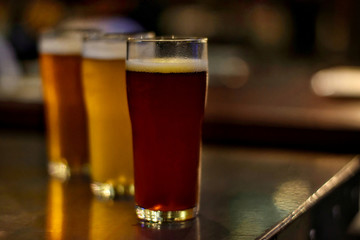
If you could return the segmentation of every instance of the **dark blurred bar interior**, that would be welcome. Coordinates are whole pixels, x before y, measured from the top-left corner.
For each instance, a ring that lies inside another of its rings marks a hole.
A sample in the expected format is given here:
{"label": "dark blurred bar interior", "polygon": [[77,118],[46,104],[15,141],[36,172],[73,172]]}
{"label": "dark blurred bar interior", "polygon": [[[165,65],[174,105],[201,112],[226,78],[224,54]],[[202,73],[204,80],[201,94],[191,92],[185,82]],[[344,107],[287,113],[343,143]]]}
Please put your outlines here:
{"label": "dark blurred bar interior", "polygon": [[159,35],[204,36],[209,37],[209,93],[203,134],[205,143],[285,147],[326,151],[347,152],[357,153],[357,140],[360,133],[360,88],[358,82],[360,78],[345,86],[345,90],[341,92],[341,83],[345,84],[341,77],[336,79],[340,92],[335,89],[329,94],[322,93],[329,83],[326,79],[320,83],[319,92],[312,84],[313,75],[320,70],[338,66],[351,66],[357,74],[360,57],[360,24],[357,15],[360,5],[356,0],[338,1],[293,0],[289,1],[276,0],[240,1],[236,0],[222,1],[203,0],[195,1],[156,0],[122,1],[107,0],[103,1],[86,0],[80,1],[35,0],[31,1],[0,1],[0,127],[8,129],[33,129],[37,131],[44,131],[41,84],[38,64],[37,41],[41,30],[55,26],[72,27],[96,27],[108,32],[117,32],[147,30],[153,30]]}

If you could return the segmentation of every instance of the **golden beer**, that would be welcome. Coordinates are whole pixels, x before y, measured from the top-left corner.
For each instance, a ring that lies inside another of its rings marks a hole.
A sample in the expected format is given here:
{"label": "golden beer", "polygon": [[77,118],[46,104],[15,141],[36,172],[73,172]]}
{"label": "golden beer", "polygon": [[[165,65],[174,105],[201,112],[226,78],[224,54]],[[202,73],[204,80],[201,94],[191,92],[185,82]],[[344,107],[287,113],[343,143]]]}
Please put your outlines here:
{"label": "golden beer", "polygon": [[83,78],[83,87],[88,120],[88,124],[90,155],[92,186],[93,193],[98,196],[108,198],[113,198],[119,195],[134,195],[132,135],[128,107],[126,88],[125,70],[126,42],[128,35],[124,34],[107,34],[109,35],[96,36],[86,39],[84,43],[82,68]]}
{"label": "golden beer", "polygon": [[49,162],[48,167],[50,175],[65,179],[69,177],[71,173],[78,173],[83,171],[88,161],[87,134],[87,125],[81,82],[81,33],[76,34],[54,33],[44,34],[41,39],[40,46],[40,62],[44,96],[44,101],[46,118],[48,154]]}
{"label": "golden beer", "polygon": [[127,191],[132,194],[133,190],[132,141],[131,129],[126,96],[125,73],[125,60],[105,60],[83,59],[83,80],[84,92],[89,122],[89,137],[91,172],[93,182],[100,184],[103,183],[116,187],[116,191],[123,192]]}

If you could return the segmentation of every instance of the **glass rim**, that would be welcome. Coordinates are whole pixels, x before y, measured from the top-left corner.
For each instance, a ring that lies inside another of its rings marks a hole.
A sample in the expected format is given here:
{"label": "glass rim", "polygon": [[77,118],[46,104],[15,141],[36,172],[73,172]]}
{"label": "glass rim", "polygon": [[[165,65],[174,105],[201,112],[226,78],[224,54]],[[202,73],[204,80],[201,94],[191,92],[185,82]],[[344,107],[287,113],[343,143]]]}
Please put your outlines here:
{"label": "glass rim", "polygon": [[169,36],[157,36],[159,37],[147,38],[142,39],[140,38],[133,38],[131,37],[127,39],[128,43],[132,43],[149,42],[188,42],[207,43],[208,39],[209,38],[203,37],[195,37]]}
{"label": "glass rim", "polygon": [[142,32],[112,32],[102,33],[100,32],[86,35],[84,38],[85,41],[114,41],[118,40],[125,41],[125,42],[130,38],[136,38],[142,39],[149,38],[153,38],[152,36],[148,37],[144,36],[141,35],[151,35],[155,36],[155,32],[151,31],[146,31]]}

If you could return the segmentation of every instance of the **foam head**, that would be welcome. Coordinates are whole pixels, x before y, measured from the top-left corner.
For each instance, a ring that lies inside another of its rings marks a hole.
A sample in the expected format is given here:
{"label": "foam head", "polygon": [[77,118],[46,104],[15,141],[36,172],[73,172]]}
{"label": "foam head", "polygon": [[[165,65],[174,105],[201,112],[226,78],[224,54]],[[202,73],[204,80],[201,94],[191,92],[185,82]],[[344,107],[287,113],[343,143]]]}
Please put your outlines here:
{"label": "foam head", "polygon": [[172,37],[160,37],[149,39],[143,39],[129,38],[127,44],[127,70],[131,71],[144,72],[173,73],[203,72],[208,70],[207,45],[207,38],[187,38],[171,36]]}
{"label": "foam head", "polygon": [[53,54],[58,55],[80,55],[82,48],[82,41],[84,32],[80,31],[68,31],[60,32],[50,31],[52,32],[47,32],[42,35],[40,39],[39,49],[41,53]]}
{"label": "foam head", "polygon": [[127,42],[126,42],[129,37],[144,38],[151,38],[156,35],[152,32],[145,32],[143,33],[113,33],[101,34],[90,36],[85,39],[84,46],[82,54],[84,58],[99,59],[104,59],[108,60],[115,59],[126,59],[126,52]]}
{"label": "foam head", "polygon": [[126,57],[126,39],[124,40],[119,40],[115,41],[113,40],[104,39],[100,40],[95,40],[97,41],[90,40],[85,42],[84,44],[83,51],[82,53],[84,58],[97,59],[104,59],[108,60],[115,59],[125,59]]}
{"label": "foam head", "polygon": [[184,73],[199,72],[203,72],[208,70],[208,62],[202,59],[174,58],[157,58],[153,59],[135,59],[126,61],[126,67],[128,71],[144,72],[163,73]]}

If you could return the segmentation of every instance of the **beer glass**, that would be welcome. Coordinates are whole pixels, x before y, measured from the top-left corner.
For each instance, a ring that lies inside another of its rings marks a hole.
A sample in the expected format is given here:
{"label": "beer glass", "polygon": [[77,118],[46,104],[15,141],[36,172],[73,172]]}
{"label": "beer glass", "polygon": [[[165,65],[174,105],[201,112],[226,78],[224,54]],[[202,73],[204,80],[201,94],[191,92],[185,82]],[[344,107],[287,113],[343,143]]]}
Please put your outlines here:
{"label": "beer glass", "polygon": [[151,32],[147,33],[131,34],[107,34],[103,35],[99,34],[87,37],[84,42],[82,68],[83,78],[82,80],[88,120],[91,174],[92,181],[91,188],[95,195],[104,198],[114,198],[117,196],[134,194],[133,163],[133,157],[131,124],[129,116],[126,92],[125,67],[126,49],[126,42],[129,36],[142,37],[151,37],[155,35]]}
{"label": "beer glass", "polygon": [[201,138],[203,117],[206,98],[208,73],[207,38],[184,38],[168,37],[170,38],[143,39],[128,39],[126,70],[127,92],[133,137],[136,211],[137,217],[141,220],[156,222],[184,221],[193,218],[197,215],[199,207]]}
{"label": "beer glass", "polygon": [[67,179],[72,174],[77,174],[85,171],[88,160],[87,133],[87,123],[85,115],[85,109],[81,84],[81,59],[82,39],[83,35],[96,30],[58,30],[47,31],[41,35],[39,47],[40,53],[40,62],[44,99],[47,133],[48,157],[49,158],[48,169],[50,175],[63,179]]}

